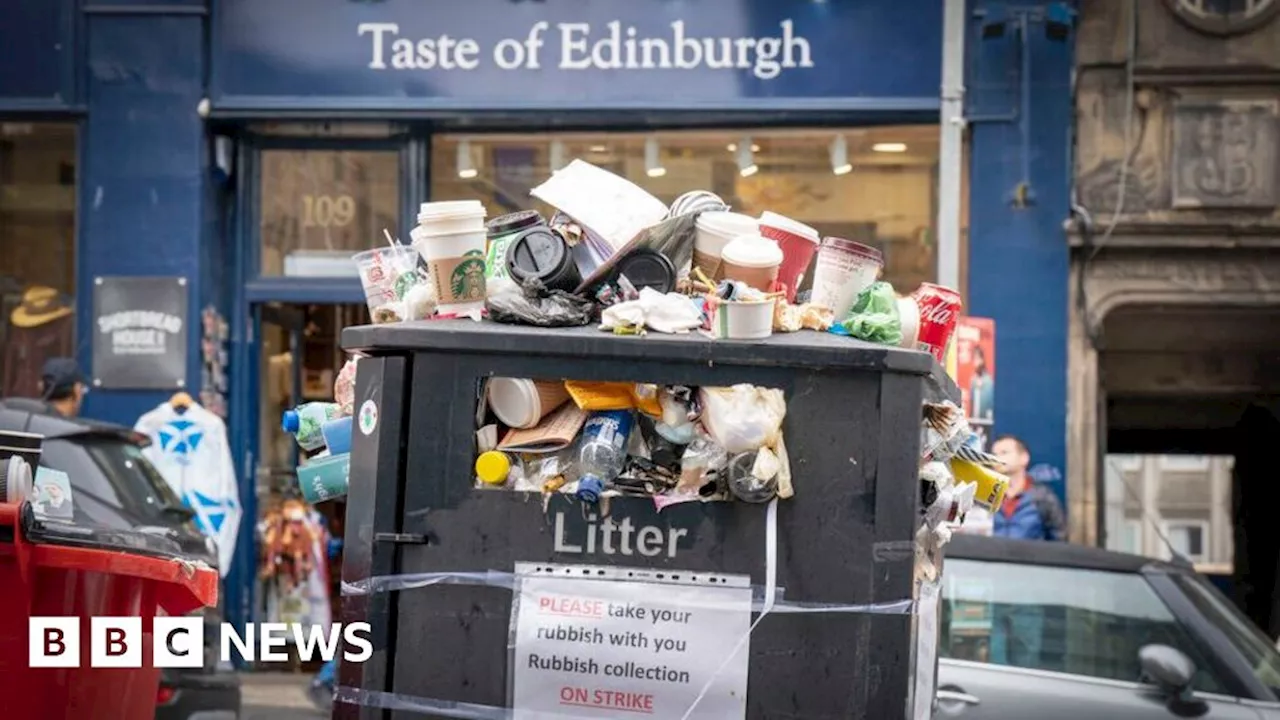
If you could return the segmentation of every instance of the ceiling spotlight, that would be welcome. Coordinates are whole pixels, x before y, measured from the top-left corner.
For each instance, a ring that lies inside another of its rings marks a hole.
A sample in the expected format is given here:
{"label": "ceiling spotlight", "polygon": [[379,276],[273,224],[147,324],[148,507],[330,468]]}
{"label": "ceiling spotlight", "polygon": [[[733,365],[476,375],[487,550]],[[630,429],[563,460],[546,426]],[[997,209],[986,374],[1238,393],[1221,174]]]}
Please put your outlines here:
{"label": "ceiling spotlight", "polygon": [[[736,152],[738,148],[738,143],[730,143],[725,148],[730,152]],[[753,152],[760,152],[760,145],[752,143],[751,148]]]}
{"label": "ceiling spotlight", "polygon": [[604,145],[599,144],[590,146],[590,151],[593,153],[605,153],[609,149]]}
{"label": "ceiling spotlight", "polygon": [[550,171],[554,173],[563,167],[565,163],[564,159],[565,149],[563,142],[559,140],[553,140],[550,145],[549,154],[549,165]]}
{"label": "ceiling spotlight", "polygon": [[458,177],[464,179],[471,179],[477,177],[478,172],[473,162],[471,145],[468,140],[462,140],[458,143],[456,160]]}
{"label": "ceiling spotlight", "polygon": [[649,177],[661,177],[666,174],[666,170],[662,165],[660,159],[660,150],[658,142],[656,138],[651,137],[646,140],[645,147],[645,158],[646,172]]}
{"label": "ceiling spotlight", "polygon": [[883,153],[901,153],[906,152],[908,146],[904,143],[896,142],[884,142],[880,143],[875,143],[872,147],[872,151]]}
{"label": "ceiling spotlight", "polygon": [[836,175],[844,175],[852,172],[852,166],[848,160],[847,141],[843,135],[836,135],[832,142],[830,149],[830,157],[833,173]]}
{"label": "ceiling spotlight", "polygon": [[745,137],[737,146],[737,162],[741,177],[748,177],[757,173],[759,169],[755,162],[754,157],[753,144],[750,137]]}

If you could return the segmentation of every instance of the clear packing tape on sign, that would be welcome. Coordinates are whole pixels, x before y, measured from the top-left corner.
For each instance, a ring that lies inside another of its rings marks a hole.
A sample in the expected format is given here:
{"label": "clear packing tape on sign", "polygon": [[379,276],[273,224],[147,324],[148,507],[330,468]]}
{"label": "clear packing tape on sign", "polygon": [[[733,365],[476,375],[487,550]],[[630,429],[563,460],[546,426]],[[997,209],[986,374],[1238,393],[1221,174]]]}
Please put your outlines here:
{"label": "clear packing tape on sign", "polygon": [[[770,614],[813,613],[912,615],[919,606],[936,613],[936,603],[920,603],[912,598],[866,604],[840,604],[787,601],[777,583],[777,499],[766,506],[765,585],[753,585],[749,577],[709,573],[594,566],[521,563],[513,571],[440,572],[378,576],[341,585],[345,597],[454,585],[500,587],[513,591],[509,642],[508,708],[339,686],[334,694],[337,702],[390,710],[474,720],[560,720],[572,718],[628,717],[641,712],[684,720],[745,716],[747,663],[750,635]],[[618,690],[603,691],[552,682],[560,670],[564,677],[601,670]],[[647,657],[669,650],[686,653],[686,668],[636,661],[618,646],[643,647]],[[577,657],[557,650],[550,659],[530,654],[543,642],[568,639],[567,632],[591,648]],[[917,661],[931,679],[937,643],[917,643]],[[680,692],[664,692],[665,706],[655,709],[653,693],[645,691],[664,681],[687,686]],[[938,573],[929,571],[919,582],[921,598],[937,596]],[[521,677],[522,669],[541,662],[551,675],[540,675],[537,683]],[[932,689],[917,700],[915,717],[932,703]],[[924,620],[918,626],[936,630],[936,622]],[[550,687],[551,697],[538,697]],[[672,631],[659,636],[659,627]]]}

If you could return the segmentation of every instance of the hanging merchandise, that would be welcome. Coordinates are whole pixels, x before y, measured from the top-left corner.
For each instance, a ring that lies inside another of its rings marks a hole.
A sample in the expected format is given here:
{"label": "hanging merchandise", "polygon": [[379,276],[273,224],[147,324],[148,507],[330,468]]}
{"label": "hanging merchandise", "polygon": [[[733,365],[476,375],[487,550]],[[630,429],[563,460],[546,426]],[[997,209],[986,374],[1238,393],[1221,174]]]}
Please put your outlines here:
{"label": "hanging merchandise", "polygon": [[288,498],[266,513],[259,527],[262,551],[262,561],[259,568],[259,577],[263,581],[268,621],[319,625],[326,635],[332,618],[327,586],[328,576],[327,557],[328,535],[320,515],[297,498]]}
{"label": "hanging merchandise", "polygon": [[187,393],[177,393],[169,400],[139,418],[134,429],[148,437],[152,443],[144,449],[144,455],[159,471],[175,492],[195,514],[195,521],[203,532],[214,539],[218,548],[220,573],[225,577],[231,565],[242,512],[236,477],[225,426],[221,418],[197,404]]}
{"label": "hanging merchandise", "polygon": [[226,370],[228,363],[227,343],[229,338],[229,327],[225,319],[214,306],[209,305],[202,312],[202,364],[200,402],[207,410],[225,419],[227,415],[227,407],[226,394],[229,388]]}

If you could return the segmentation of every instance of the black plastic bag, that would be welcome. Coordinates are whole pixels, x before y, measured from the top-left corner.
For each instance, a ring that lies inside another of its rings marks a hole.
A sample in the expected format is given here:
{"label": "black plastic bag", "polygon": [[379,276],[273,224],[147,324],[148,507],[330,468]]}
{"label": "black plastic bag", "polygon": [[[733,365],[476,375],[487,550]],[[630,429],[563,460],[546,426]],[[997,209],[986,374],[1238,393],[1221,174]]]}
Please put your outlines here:
{"label": "black plastic bag", "polygon": [[520,291],[505,292],[489,298],[486,303],[489,319],[499,323],[551,327],[575,327],[588,325],[594,321],[596,313],[595,303],[583,297],[559,290],[548,290],[537,278],[531,278],[520,286]]}

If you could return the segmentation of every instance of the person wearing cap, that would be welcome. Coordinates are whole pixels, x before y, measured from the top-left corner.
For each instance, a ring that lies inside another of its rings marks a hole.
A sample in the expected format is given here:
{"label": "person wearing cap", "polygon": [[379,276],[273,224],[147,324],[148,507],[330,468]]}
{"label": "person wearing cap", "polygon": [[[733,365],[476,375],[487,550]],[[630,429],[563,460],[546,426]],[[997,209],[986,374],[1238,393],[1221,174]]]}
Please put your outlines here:
{"label": "person wearing cap", "polygon": [[62,415],[69,418],[78,416],[87,388],[75,359],[62,357],[52,358],[45,362],[40,381],[41,398]]}

